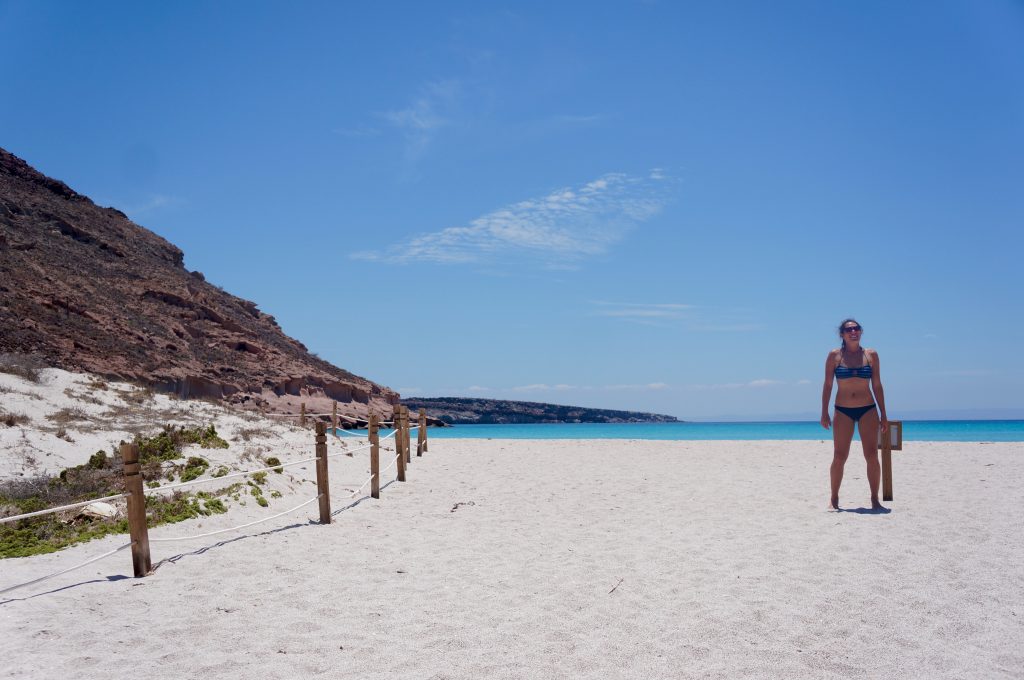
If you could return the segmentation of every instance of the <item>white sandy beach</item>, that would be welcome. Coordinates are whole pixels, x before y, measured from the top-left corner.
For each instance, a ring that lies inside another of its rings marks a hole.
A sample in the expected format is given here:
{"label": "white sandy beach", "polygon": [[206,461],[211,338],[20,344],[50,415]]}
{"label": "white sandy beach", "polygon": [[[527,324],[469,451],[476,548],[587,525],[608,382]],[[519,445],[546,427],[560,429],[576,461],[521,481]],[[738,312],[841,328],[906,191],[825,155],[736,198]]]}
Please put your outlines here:
{"label": "white sandy beach", "polygon": [[[367,499],[337,513],[331,526],[317,525],[315,506],[232,535],[153,546],[154,574],[133,579],[127,551],[80,570],[0,597],[0,676],[12,678],[296,678],[660,678],[679,677],[874,678],[878,677],[985,678],[1024,676],[1024,488],[1024,444],[907,443],[894,457],[895,499],[888,514],[870,514],[862,460],[850,456],[841,513],[826,512],[830,442],[525,441],[432,439],[428,454],[412,463],[408,482],[387,484],[380,500]],[[124,543],[124,537],[110,537],[53,554],[0,561],[0,589],[69,566]],[[297,479],[292,483],[275,482],[289,493],[264,510],[251,503],[220,516],[153,529],[150,537],[200,533],[288,509],[314,492]],[[334,509],[367,471],[365,452],[332,458]]]}

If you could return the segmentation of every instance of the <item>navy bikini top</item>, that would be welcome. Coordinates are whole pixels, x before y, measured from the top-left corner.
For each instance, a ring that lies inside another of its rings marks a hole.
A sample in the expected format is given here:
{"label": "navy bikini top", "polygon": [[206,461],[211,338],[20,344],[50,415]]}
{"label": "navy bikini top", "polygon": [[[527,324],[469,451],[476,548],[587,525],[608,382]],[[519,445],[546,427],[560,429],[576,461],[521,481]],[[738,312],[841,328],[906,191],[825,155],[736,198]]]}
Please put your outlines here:
{"label": "navy bikini top", "polygon": [[852,378],[872,379],[873,375],[872,365],[866,363],[867,358],[865,354],[862,361],[866,362],[862,366],[852,368],[842,365],[842,354],[840,364],[834,368],[834,374],[835,378],[841,380]]}

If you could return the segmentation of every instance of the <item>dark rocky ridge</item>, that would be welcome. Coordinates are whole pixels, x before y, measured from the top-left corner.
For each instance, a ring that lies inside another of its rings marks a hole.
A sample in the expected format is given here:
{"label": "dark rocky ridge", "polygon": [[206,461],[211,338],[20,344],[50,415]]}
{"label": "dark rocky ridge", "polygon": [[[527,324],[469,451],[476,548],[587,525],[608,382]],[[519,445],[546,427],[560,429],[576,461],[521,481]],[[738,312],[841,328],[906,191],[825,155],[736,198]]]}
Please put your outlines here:
{"label": "dark rocky ridge", "polygon": [[262,313],[253,302],[238,298],[206,282],[202,274],[185,270],[181,249],[131,221],[117,209],[100,207],[62,182],[42,175],[16,156],[0,148],[0,352],[31,354],[54,366],[138,382],[185,397],[211,397],[251,407],[296,411],[299,398],[312,410],[329,410],[331,399],[342,403],[344,414],[365,415],[371,406],[388,414],[399,394],[311,355],[303,344],[285,335],[272,316]]}
{"label": "dark rocky ridge", "polygon": [[466,398],[445,398],[408,398],[401,401],[412,411],[425,407],[430,416],[451,424],[518,424],[541,423],[628,423],[651,422],[679,422],[674,416],[638,412],[598,409],[533,402]]}

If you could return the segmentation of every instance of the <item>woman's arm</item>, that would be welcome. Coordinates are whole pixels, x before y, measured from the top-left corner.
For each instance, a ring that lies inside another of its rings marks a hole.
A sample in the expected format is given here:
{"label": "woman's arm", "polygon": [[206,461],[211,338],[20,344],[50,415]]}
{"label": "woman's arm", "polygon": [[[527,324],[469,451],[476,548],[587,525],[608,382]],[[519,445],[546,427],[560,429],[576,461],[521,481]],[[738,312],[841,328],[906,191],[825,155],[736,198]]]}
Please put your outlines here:
{"label": "woman's arm", "polygon": [[880,414],[880,427],[882,432],[887,431],[887,416],[885,403],[884,390],[881,379],[880,372],[880,362],[877,351],[871,351],[873,356],[872,365],[873,370],[872,373],[871,385]]}
{"label": "woman's arm", "polygon": [[822,402],[820,423],[827,431],[831,426],[831,422],[828,410],[829,402],[833,388],[835,359],[834,358],[835,351],[828,353],[825,364],[825,374],[822,395]]}

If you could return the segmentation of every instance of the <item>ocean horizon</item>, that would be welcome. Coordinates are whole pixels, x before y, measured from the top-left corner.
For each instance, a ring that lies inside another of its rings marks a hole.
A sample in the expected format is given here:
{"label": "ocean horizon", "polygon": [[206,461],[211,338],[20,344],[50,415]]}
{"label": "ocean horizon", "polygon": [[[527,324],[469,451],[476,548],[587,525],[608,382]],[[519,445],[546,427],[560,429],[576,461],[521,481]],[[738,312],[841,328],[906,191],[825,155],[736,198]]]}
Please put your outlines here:
{"label": "ocean horizon", "polygon": [[[660,423],[553,423],[531,424],[477,424],[430,428],[430,438],[461,439],[468,438],[491,439],[632,439],[657,440],[831,440],[831,431],[824,430],[818,422],[810,421],[792,422],[682,422]],[[903,441],[1010,442],[1024,442],[1024,420],[907,420],[903,422]]]}

